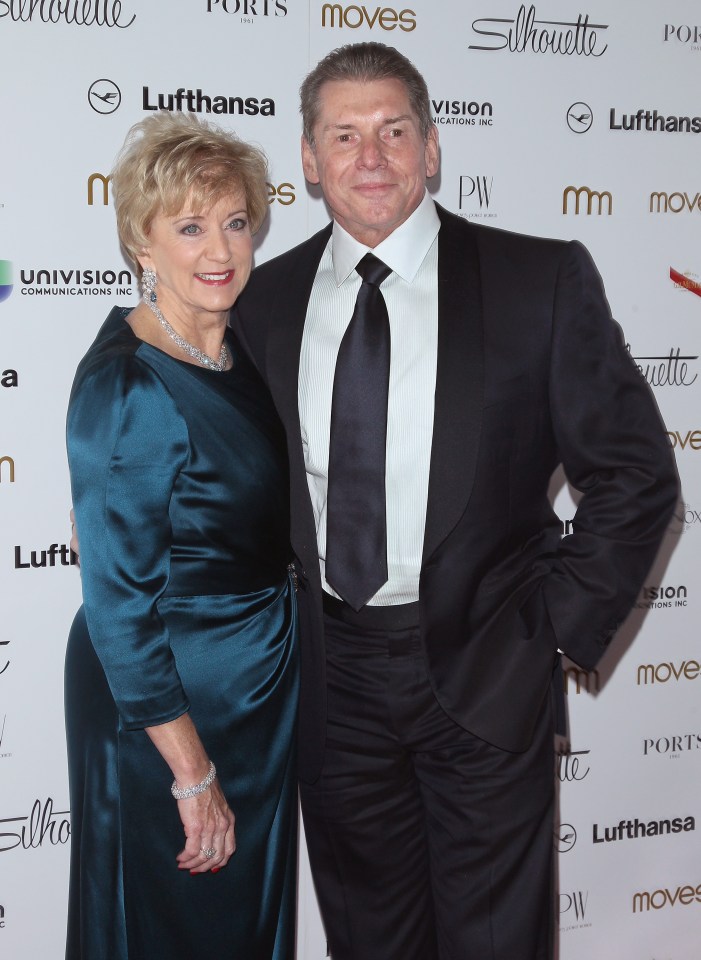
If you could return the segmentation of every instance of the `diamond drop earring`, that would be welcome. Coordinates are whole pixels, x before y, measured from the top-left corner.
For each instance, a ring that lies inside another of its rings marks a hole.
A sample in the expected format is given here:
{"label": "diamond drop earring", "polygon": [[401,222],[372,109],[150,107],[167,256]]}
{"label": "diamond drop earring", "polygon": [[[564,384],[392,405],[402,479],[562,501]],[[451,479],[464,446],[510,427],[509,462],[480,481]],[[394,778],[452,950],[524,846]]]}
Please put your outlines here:
{"label": "diamond drop earring", "polygon": [[141,283],[143,294],[143,298],[146,303],[155,303],[157,299],[156,291],[157,279],[156,273],[151,268],[145,268],[142,273]]}

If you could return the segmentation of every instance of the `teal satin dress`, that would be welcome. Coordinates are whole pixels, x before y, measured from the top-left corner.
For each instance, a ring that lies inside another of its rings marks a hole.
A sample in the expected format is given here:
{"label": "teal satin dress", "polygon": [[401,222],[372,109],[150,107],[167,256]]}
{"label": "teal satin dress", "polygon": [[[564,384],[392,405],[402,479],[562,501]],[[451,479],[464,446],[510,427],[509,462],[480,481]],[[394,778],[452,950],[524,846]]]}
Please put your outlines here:
{"label": "teal satin dress", "polygon": [[[174,358],[136,338],[125,320],[128,310],[114,309],[78,369],[68,410],[67,439],[73,498],[80,541],[84,603],[73,624],[67,649],[65,690],[72,828],[67,960],[290,960],[294,955],[297,801],[294,749],[298,676],[294,592],[289,575],[289,504],[285,439],[264,385],[233,342],[234,369],[219,374]],[[171,720],[189,710],[236,818],[237,850],[223,871],[193,876],[177,869],[175,857],[184,845],[183,828],[170,789],[173,776],[142,728]]]}

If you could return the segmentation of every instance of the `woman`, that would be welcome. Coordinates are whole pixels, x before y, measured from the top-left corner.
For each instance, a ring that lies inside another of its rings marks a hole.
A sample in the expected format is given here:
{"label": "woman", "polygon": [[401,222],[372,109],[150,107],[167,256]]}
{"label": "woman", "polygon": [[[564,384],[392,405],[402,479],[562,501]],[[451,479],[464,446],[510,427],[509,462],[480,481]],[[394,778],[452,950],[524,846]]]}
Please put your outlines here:
{"label": "woman", "polygon": [[267,212],[266,164],[262,153],[227,133],[181,114],[159,113],[135,126],[115,169],[112,182],[120,240],[142,280],[144,300],[132,311],[115,307],[77,370],[68,412],[67,439],[76,522],[79,529],[84,603],[71,630],[66,663],[66,703],[73,840],[67,960],[190,960],[215,957],[242,960],[288,960],[294,953],[296,790],[293,750],[297,683],[294,596],[288,572],[288,493],[284,439],[266,390],[227,329],[228,311],[250,276],[253,235]]}

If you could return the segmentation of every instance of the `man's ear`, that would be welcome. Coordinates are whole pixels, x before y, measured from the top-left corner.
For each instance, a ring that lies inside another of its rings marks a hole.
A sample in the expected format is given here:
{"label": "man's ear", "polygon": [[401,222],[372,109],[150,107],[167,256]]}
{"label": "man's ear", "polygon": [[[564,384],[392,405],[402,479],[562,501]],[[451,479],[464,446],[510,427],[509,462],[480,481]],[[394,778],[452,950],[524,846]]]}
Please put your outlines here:
{"label": "man's ear", "polygon": [[304,136],[302,136],[301,145],[302,165],[305,179],[312,184],[318,184],[320,180],[317,169],[316,158],[312,147]]}
{"label": "man's ear", "polygon": [[429,179],[438,172],[440,152],[438,138],[438,131],[436,126],[432,123],[425,145],[425,157],[426,175]]}

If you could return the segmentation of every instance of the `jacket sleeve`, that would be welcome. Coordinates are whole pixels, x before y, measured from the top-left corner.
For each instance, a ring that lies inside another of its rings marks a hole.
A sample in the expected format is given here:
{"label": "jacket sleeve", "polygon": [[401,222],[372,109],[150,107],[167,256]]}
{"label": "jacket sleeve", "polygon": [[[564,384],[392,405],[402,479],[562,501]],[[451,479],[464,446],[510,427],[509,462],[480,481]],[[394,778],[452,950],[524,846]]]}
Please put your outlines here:
{"label": "jacket sleeve", "polygon": [[612,321],[598,272],[586,250],[576,242],[567,245],[559,271],[554,302],[550,387],[551,414],[559,455],[569,482],[583,494],[574,518],[574,533],[562,539],[543,585],[544,600],[560,648],[582,666],[592,669],[633,604],[657,552],[679,494],[673,454],[652,394],[625,347],[620,328]]}
{"label": "jacket sleeve", "polygon": [[186,424],[164,385],[147,365],[132,356],[113,359],[86,377],[73,392],[67,419],[67,444],[75,516],[80,545],[82,585],[85,613],[92,642],[100,659],[125,728],[132,729],[168,722],[189,709],[171,650],[167,628],[156,609],[169,578],[171,534],[169,506],[174,484],[189,450]]}

